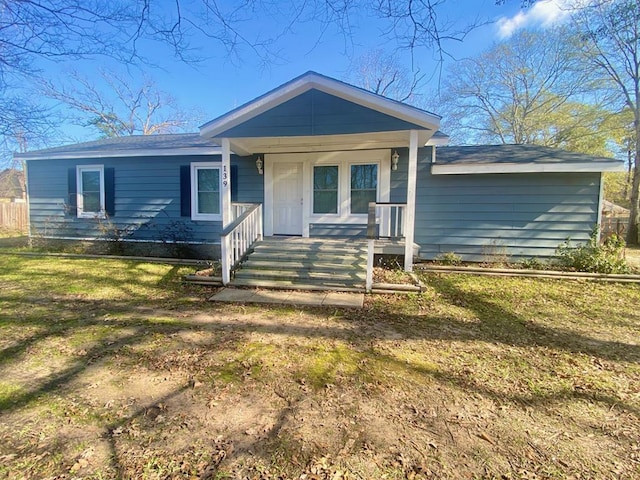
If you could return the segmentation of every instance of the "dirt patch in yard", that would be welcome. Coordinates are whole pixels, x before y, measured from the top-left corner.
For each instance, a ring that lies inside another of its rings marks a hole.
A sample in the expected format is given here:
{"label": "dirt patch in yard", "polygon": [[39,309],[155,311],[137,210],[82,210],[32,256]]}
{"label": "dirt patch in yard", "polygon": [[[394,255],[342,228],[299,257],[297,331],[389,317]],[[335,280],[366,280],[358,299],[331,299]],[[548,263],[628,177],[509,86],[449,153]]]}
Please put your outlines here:
{"label": "dirt patch in yard", "polygon": [[640,247],[627,247],[625,250],[625,258],[630,267],[632,267],[636,271],[640,272]]}
{"label": "dirt patch in yard", "polygon": [[[171,281],[166,271],[157,271],[158,283],[176,293],[151,305],[130,286],[121,285],[114,299],[94,298],[105,291],[96,286],[95,293],[37,293],[15,276],[0,281],[0,478],[235,478],[239,479],[574,478],[637,478],[640,473],[640,315],[634,306],[640,304],[640,287],[625,285],[600,285],[520,279],[425,276],[429,289],[421,295],[368,297],[363,311],[332,309],[209,304],[210,289],[187,288]],[[144,296],[153,292],[150,279]]]}

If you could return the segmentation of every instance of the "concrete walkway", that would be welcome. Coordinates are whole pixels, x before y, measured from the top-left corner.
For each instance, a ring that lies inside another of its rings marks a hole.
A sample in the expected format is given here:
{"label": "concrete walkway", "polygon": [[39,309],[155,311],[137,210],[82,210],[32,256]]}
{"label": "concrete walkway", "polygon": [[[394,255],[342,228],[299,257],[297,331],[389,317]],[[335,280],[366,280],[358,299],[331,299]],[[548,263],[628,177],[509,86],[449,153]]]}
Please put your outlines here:
{"label": "concrete walkway", "polygon": [[234,303],[290,304],[294,305],[362,308],[364,301],[364,294],[360,293],[328,292],[321,291],[317,292],[296,291],[284,290],[261,290],[239,289],[231,288],[227,287],[222,289],[209,299],[210,301]]}

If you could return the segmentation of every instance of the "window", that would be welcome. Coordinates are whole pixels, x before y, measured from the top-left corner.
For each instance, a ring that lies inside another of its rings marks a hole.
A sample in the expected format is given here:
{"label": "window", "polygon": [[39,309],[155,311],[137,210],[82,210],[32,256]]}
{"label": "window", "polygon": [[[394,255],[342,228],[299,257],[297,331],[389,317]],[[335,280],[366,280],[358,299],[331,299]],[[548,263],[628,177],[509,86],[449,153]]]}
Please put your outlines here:
{"label": "window", "polygon": [[76,175],[78,199],[77,212],[78,217],[88,217],[92,218],[105,215],[104,167],[101,165],[90,165],[88,166],[78,166]]}
{"label": "window", "polygon": [[350,173],[351,203],[350,207],[351,214],[364,214],[368,213],[368,203],[377,201],[378,164],[357,164],[350,167]]}
{"label": "window", "polygon": [[314,166],[313,173],[313,214],[338,214],[338,191],[339,185],[338,170],[338,166]]}
{"label": "window", "polygon": [[207,163],[193,163],[191,167],[192,205],[192,218],[196,220],[221,220],[221,199],[220,176],[220,165]]}

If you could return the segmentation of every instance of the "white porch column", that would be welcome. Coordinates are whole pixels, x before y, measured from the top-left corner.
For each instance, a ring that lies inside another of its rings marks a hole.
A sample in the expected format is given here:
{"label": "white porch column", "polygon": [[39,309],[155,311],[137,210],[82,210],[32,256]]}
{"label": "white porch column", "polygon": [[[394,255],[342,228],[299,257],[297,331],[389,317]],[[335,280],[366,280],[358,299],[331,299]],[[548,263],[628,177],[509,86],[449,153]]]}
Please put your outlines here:
{"label": "white porch column", "polygon": [[407,203],[405,223],[405,249],[404,270],[408,272],[413,271],[413,249],[414,237],[415,215],[416,191],[417,169],[418,131],[412,129],[410,133],[408,169],[407,196]]}
{"label": "white porch column", "polygon": [[221,142],[222,152],[222,204],[221,206],[223,229],[231,223],[232,219],[231,190],[231,186],[230,143],[228,138],[222,138]]}

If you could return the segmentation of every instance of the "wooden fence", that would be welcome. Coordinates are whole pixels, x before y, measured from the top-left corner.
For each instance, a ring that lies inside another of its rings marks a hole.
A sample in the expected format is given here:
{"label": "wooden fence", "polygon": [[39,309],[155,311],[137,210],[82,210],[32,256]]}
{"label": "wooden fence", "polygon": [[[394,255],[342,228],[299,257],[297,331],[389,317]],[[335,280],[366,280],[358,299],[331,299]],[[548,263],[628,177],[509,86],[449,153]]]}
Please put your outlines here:
{"label": "wooden fence", "polygon": [[603,216],[601,222],[601,238],[605,238],[613,234],[615,234],[623,238],[625,237],[628,225],[629,219],[629,215],[609,216]]}
{"label": "wooden fence", "polygon": [[0,230],[5,230],[23,233],[27,234],[28,228],[27,203],[0,203]]}

